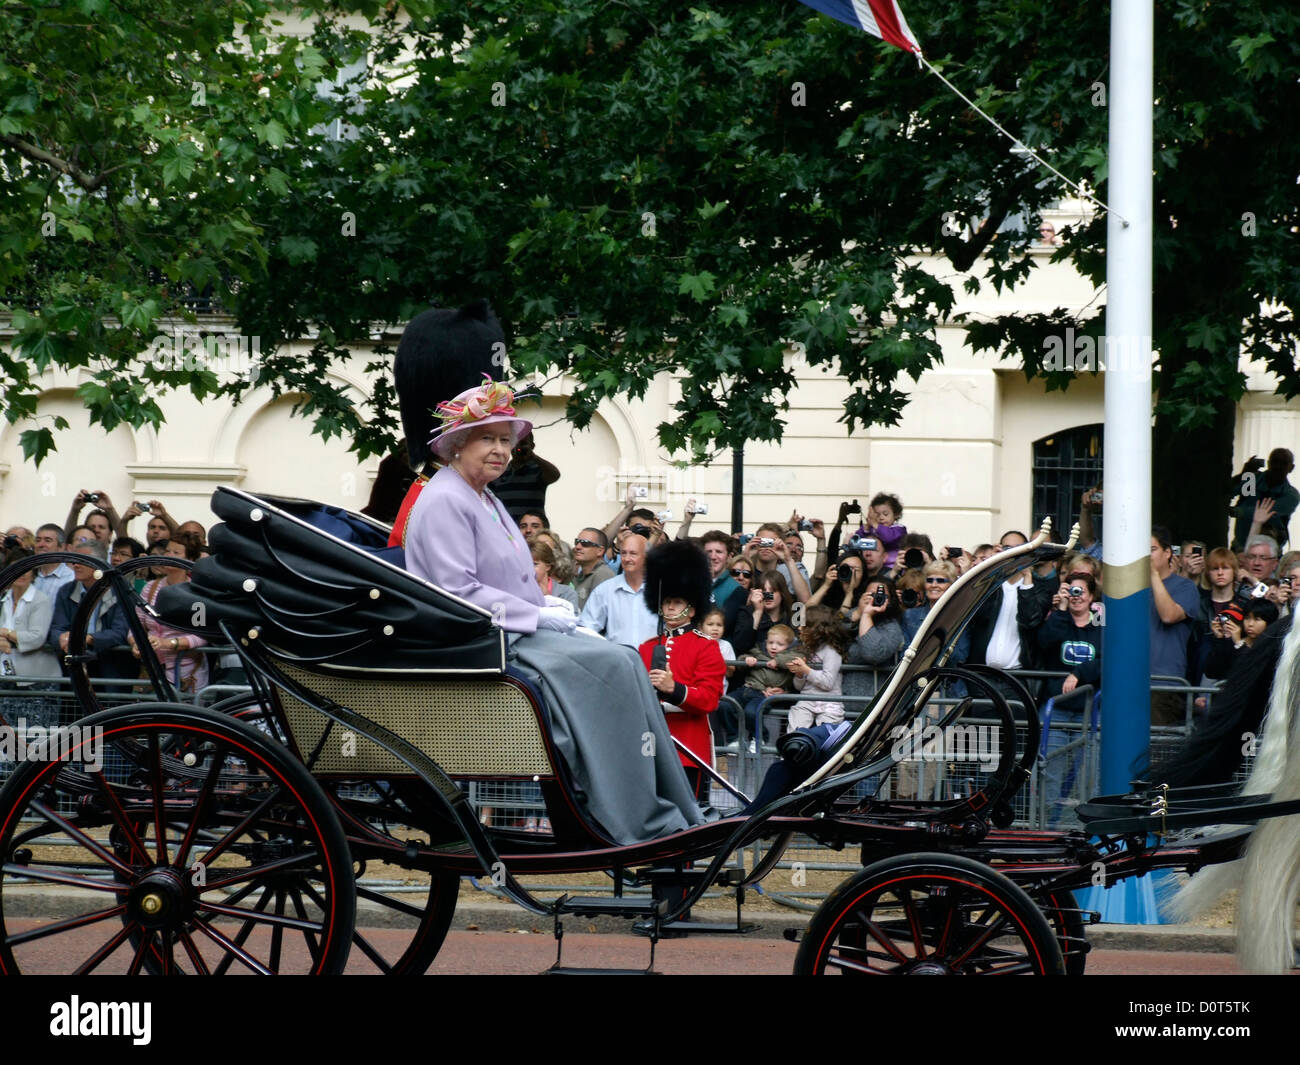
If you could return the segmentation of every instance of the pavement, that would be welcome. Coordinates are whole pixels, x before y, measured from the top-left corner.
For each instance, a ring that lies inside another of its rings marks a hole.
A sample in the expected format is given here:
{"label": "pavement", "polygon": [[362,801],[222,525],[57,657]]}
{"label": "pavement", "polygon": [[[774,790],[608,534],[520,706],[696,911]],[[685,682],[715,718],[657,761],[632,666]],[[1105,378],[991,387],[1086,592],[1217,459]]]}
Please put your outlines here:
{"label": "pavement", "polygon": [[[1235,949],[1235,932],[1230,928],[1213,928],[1195,925],[1143,925],[1097,924],[1086,927],[1087,938],[1095,950],[1163,952],[1232,953]],[[502,903],[460,900],[451,930],[475,932],[521,932],[551,934],[551,920],[533,915],[516,906]],[[86,893],[75,889],[9,888],[5,892],[5,916],[55,919],[74,915],[87,910]],[[812,914],[794,910],[778,913],[748,911],[743,912],[743,920],[758,927],[743,938],[759,940],[783,940],[786,929],[805,927]],[[404,915],[361,899],[357,901],[357,926],[363,928],[403,927],[411,920]],[[566,931],[593,934],[627,935],[629,928],[627,920],[609,917],[582,918],[569,917],[564,920]],[[696,911],[696,920],[722,921],[734,916],[734,911]]]}

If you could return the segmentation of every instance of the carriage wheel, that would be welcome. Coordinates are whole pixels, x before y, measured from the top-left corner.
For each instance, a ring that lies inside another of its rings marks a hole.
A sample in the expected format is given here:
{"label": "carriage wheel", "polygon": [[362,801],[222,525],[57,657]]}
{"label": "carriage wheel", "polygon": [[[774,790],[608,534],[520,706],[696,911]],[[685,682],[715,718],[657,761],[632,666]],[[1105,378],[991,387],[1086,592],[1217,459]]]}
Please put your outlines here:
{"label": "carriage wheel", "polygon": [[421,821],[406,803],[410,791],[377,781],[362,786],[369,795],[362,799],[355,795],[356,784],[330,782],[338,806],[343,812],[343,822],[356,863],[358,923],[367,927],[353,929],[353,969],[367,968],[385,975],[421,975],[428,969],[439,951],[453,920],[461,882],[457,874],[417,867],[414,861],[376,844],[376,837],[385,842],[427,852],[431,844],[430,832],[412,825]]}
{"label": "carriage wheel", "polygon": [[[136,704],[83,718],[66,761],[25,762],[0,792],[0,972],[223,973],[229,971],[323,973],[342,972],[351,944],[355,899],[349,850],[331,803],[303,766],[264,733],[228,717],[179,704]],[[59,915],[46,921],[18,916],[30,903],[59,905]],[[39,899],[45,888],[57,888],[57,899]]]}
{"label": "carriage wheel", "polygon": [[1024,891],[995,870],[969,859],[945,854],[896,855],[865,868],[834,891],[813,917],[796,957],[795,974],[999,975],[1008,974],[1061,975],[1065,969],[1057,939],[1042,912]]}
{"label": "carriage wheel", "polygon": [[1063,889],[1049,892],[1037,897],[1039,904],[1049,921],[1060,946],[1067,975],[1075,976],[1084,975],[1089,947],[1086,938],[1085,926],[1073,891]]}

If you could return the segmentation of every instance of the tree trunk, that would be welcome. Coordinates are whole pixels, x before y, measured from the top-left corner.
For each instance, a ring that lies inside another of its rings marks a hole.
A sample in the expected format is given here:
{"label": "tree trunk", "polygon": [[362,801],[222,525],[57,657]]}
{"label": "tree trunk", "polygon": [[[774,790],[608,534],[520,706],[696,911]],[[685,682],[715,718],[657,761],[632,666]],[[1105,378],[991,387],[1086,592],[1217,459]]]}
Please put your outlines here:
{"label": "tree trunk", "polygon": [[1235,424],[1235,402],[1224,398],[1216,404],[1216,416],[1212,426],[1190,430],[1175,429],[1173,415],[1157,416],[1152,438],[1152,523],[1168,526],[1175,543],[1187,540],[1201,540],[1211,549],[1228,544],[1228,509],[1231,498],[1229,491]]}

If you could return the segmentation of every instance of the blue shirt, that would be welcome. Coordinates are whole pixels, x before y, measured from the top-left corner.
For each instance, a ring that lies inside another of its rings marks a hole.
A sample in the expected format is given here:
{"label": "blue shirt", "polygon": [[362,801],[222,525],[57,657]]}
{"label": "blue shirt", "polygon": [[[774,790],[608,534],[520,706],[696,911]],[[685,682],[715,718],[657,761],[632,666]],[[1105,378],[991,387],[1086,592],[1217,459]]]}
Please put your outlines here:
{"label": "blue shirt", "polygon": [[75,578],[70,565],[61,562],[50,575],[43,575],[38,567],[33,580],[33,585],[53,602],[60,588]]}
{"label": "blue shirt", "polygon": [[616,578],[604,581],[591,592],[577,624],[602,633],[609,640],[636,648],[657,633],[658,619],[647,607],[640,589],[634,591],[630,588],[624,575],[620,573]]}
{"label": "blue shirt", "polygon": [[[1187,614],[1184,620],[1171,624],[1162,622],[1156,609],[1153,594],[1150,615],[1150,675],[1186,679],[1188,663],[1188,644],[1201,614],[1199,593],[1195,584],[1190,580],[1175,574],[1163,579],[1164,587],[1176,604]],[[1168,686],[1175,681],[1152,681],[1153,687]]]}

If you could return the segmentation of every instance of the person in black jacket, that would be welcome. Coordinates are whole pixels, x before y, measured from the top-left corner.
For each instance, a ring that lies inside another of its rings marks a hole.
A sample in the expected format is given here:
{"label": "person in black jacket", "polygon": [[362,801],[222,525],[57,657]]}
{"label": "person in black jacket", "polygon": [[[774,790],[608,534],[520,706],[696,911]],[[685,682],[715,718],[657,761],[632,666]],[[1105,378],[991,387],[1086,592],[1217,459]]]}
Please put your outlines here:
{"label": "person in black jacket", "polygon": [[1082,736],[1083,708],[1069,707],[1066,698],[1078,688],[1090,685],[1099,689],[1101,678],[1102,629],[1092,608],[1098,587],[1091,573],[1077,572],[1069,575],[1052,600],[1052,610],[1038,631],[1038,645],[1044,653],[1043,667],[1049,670],[1066,670],[1066,676],[1047,681],[1048,701],[1044,707],[1045,725],[1048,729],[1047,754],[1042,779],[1049,806],[1049,827],[1059,821],[1072,794],[1082,760],[1082,745],[1060,755],[1053,753]]}

